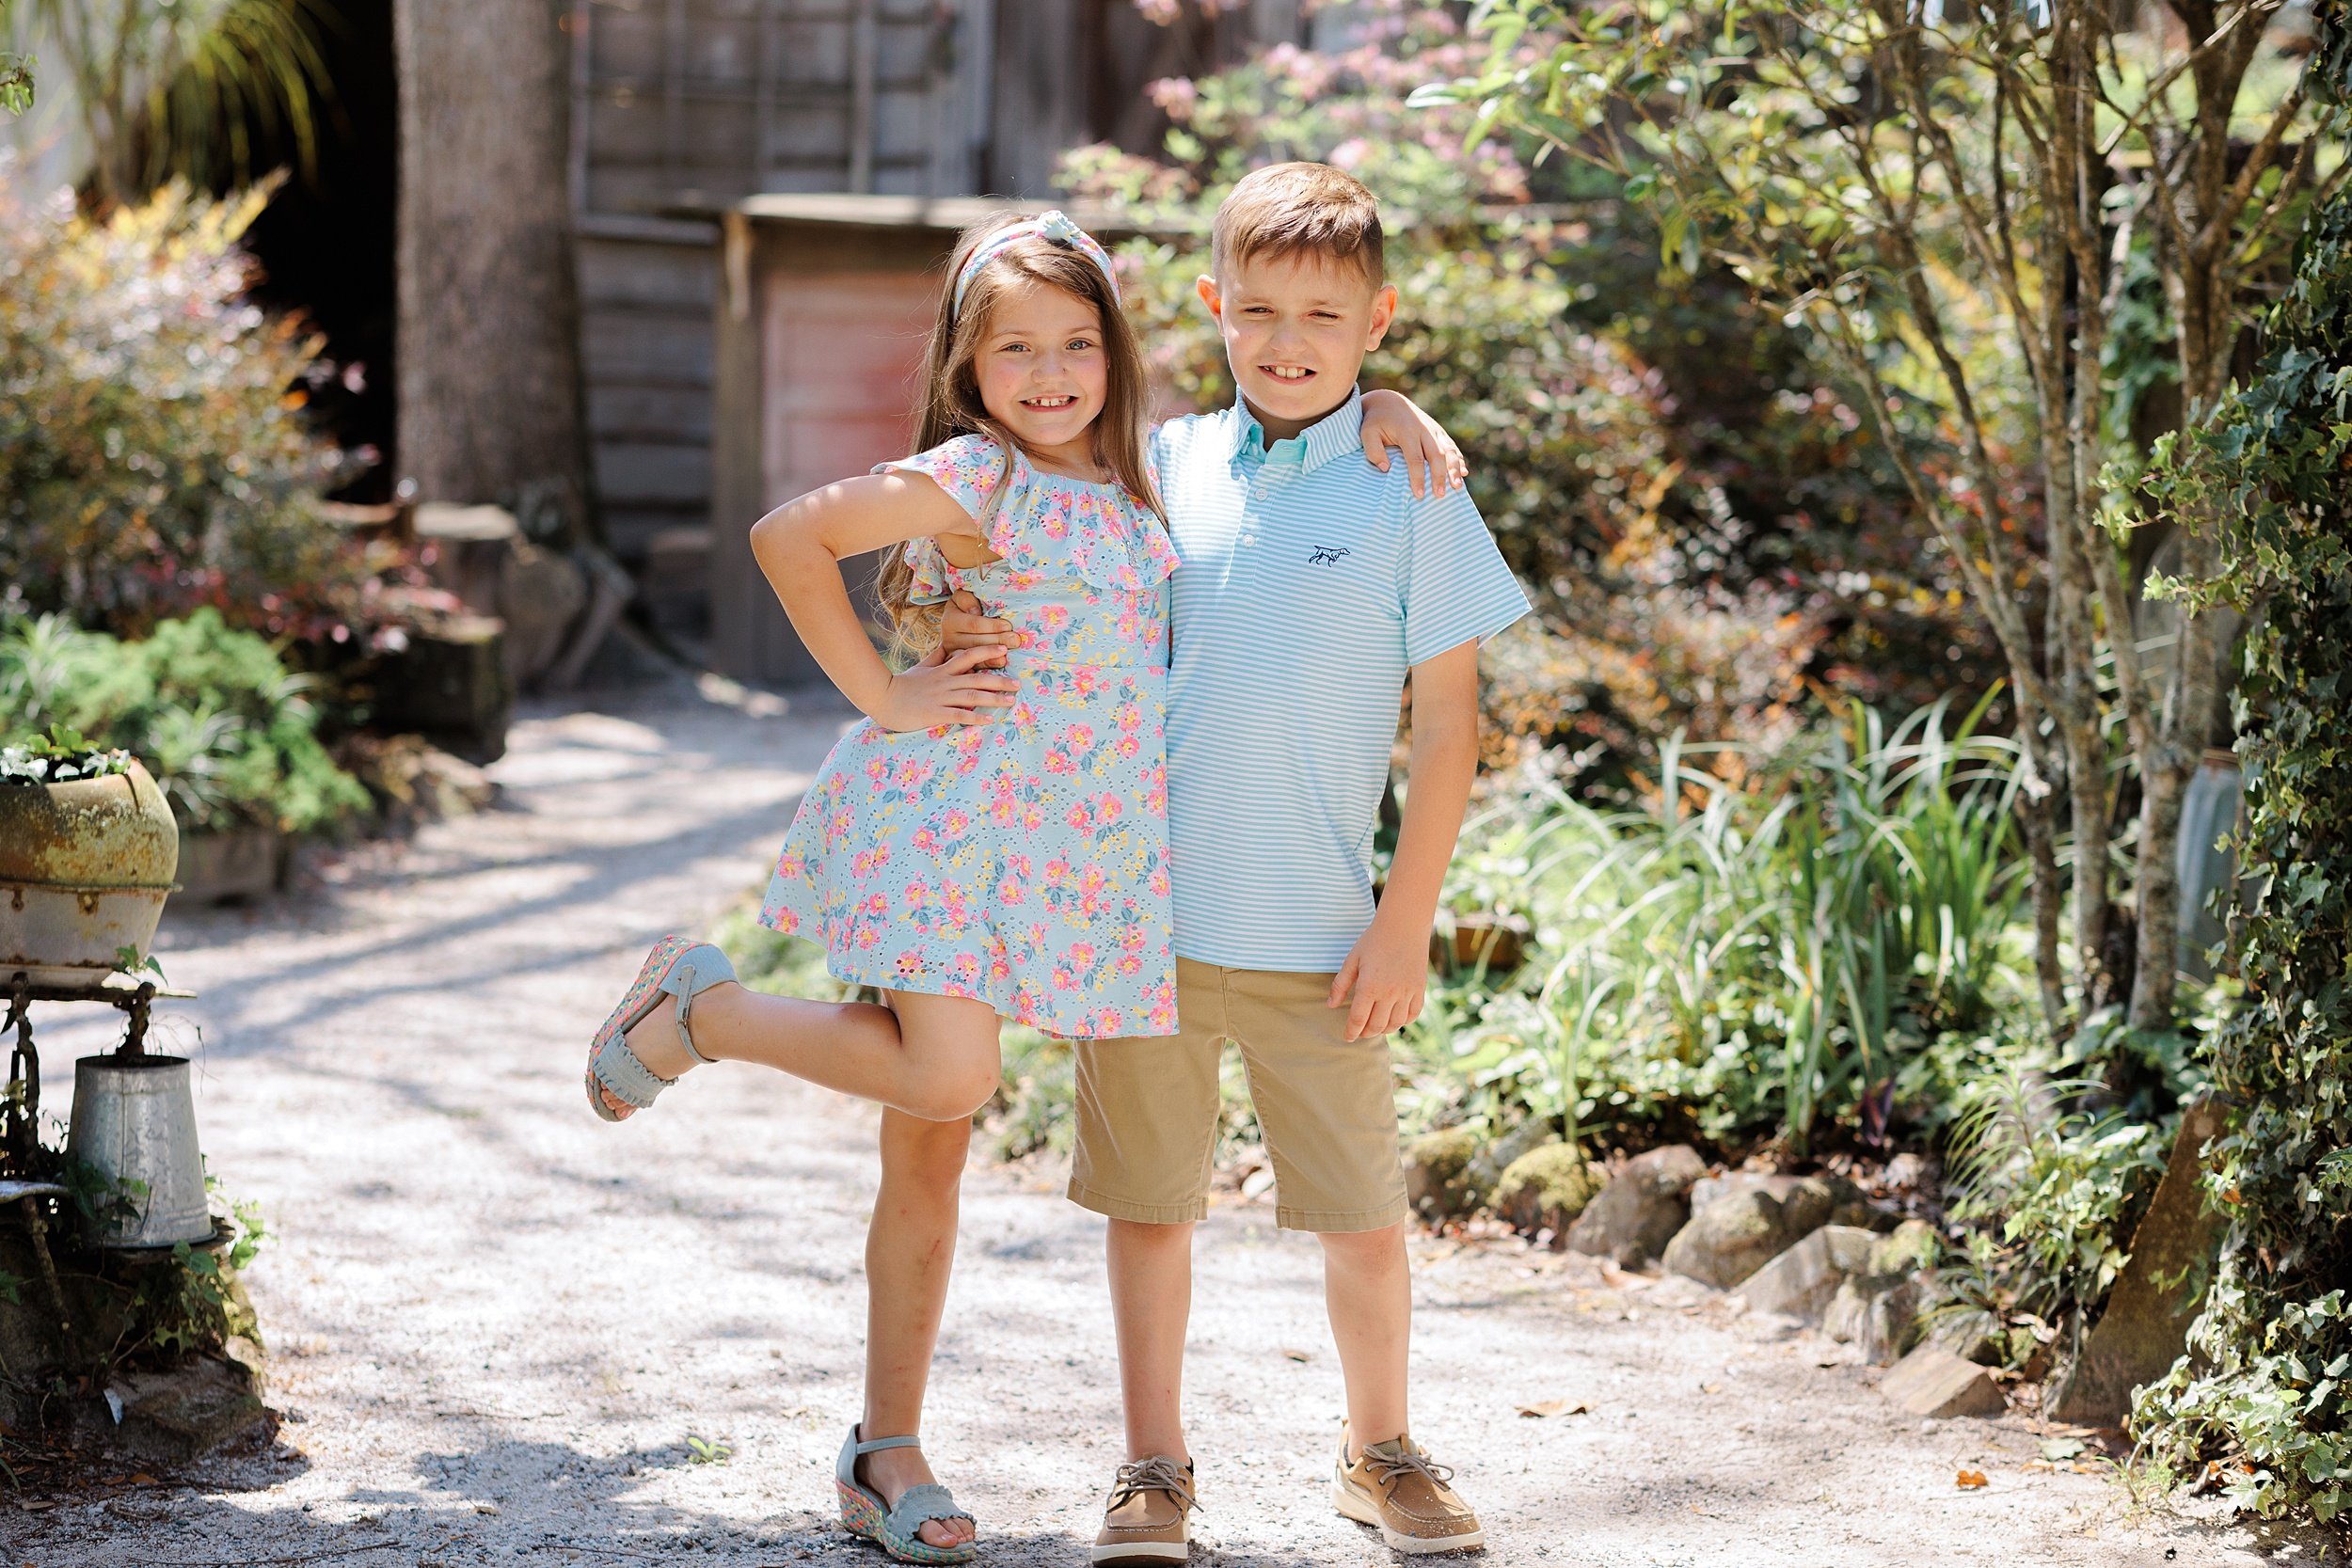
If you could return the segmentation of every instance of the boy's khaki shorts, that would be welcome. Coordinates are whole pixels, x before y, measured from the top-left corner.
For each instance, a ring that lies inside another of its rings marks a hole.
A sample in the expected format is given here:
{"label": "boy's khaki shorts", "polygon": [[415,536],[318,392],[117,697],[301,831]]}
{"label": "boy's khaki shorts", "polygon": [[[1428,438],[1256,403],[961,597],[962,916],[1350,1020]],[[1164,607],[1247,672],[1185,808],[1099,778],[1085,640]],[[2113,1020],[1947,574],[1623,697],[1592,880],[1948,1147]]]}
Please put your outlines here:
{"label": "boy's khaki shorts", "polygon": [[1199,1220],[1205,1214],[1219,1110],[1219,1062],[1227,1039],[1240,1046],[1252,1100],[1275,1174],[1278,1227],[1315,1232],[1373,1231],[1405,1218],[1407,1209],[1399,1155],[1391,1051],[1386,1036],[1346,1041],[1347,1008],[1326,1006],[1332,975],[1223,968],[1178,958],[1178,1035],[1076,1041],[1078,1145],[1068,1196],[1083,1207],[1117,1219],[1169,1224]]}

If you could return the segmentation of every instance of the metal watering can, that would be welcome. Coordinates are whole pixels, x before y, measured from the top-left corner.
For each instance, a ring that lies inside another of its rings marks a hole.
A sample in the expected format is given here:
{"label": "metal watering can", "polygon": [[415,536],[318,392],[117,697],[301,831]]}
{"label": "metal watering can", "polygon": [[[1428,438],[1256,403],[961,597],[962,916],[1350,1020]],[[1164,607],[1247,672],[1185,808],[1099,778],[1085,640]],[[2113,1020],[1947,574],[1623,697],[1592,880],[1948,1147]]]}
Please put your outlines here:
{"label": "metal watering can", "polygon": [[68,1138],[68,1154],[126,1188],[125,1201],[102,1219],[94,1237],[101,1245],[119,1248],[160,1247],[209,1240],[215,1233],[207,1201],[193,1101],[190,1065],[186,1058],[148,1054],[143,1048],[145,1007],[134,1010],[131,1029],[119,1051],[77,1060],[75,1091]]}

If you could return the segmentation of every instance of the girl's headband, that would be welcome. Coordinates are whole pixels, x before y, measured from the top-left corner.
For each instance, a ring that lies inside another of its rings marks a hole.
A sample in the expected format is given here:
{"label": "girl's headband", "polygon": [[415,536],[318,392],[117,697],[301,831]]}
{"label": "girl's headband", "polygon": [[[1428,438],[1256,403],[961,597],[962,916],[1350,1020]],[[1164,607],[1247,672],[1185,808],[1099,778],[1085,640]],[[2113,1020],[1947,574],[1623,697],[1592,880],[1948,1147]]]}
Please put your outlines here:
{"label": "girl's headband", "polygon": [[950,321],[960,316],[969,286],[979,271],[1019,240],[1033,236],[1079,251],[1098,266],[1109,283],[1114,305],[1120,302],[1120,293],[1111,261],[1101,245],[1060,211],[1053,210],[998,230],[977,245],[958,275],[952,299]]}

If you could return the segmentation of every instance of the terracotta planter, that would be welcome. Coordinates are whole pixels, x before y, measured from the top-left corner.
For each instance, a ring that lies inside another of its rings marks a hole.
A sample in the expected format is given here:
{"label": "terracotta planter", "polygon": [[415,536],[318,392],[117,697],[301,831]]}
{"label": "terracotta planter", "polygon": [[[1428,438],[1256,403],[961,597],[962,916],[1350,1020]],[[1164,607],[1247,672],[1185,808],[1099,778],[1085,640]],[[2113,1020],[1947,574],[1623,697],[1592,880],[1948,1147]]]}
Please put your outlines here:
{"label": "terracotta planter", "polygon": [[145,957],[179,864],[179,835],[167,800],[149,774],[135,761],[124,774],[53,784],[0,784],[0,978],[22,969],[37,983],[65,985],[96,980],[118,967],[118,950],[128,946]]}

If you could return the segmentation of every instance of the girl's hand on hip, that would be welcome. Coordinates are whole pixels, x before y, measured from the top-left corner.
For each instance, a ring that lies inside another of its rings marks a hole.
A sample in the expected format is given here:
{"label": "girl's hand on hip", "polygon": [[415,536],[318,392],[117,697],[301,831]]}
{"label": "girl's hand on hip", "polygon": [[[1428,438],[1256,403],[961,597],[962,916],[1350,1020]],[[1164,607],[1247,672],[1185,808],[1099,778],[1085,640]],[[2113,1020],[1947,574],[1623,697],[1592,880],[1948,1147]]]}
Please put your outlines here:
{"label": "girl's hand on hip", "polygon": [[880,702],[869,712],[869,717],[883,730],[901,732],[993,721],[997,710],[1013,706],[1021,685],[1016,679],[980,670],[989,656],[977,649],[949,654],[944,648],[935,650],[914,667],[893,676]]}
{"label": "girl's hand on hip", "polygon": [[1398,930],[1396,922],[1384,923],[1377,917],[1353,947],[1333,980],[1327,999],[1329,1007],[1349,1007],[1346,1038],[1351,1041],[1383,1035],[1411,1023],[1422,1010],[1429,971],[1428,935],[1426,931]]}
{"label": "girl's hand on hip", "polygon": [[950,653],[971,650],[984,650],[991,656],[980,662],[1000,665],[1006,661],[1006,648],[1023,645],[1025,640],[1008,621],[987,617],[981,602],[967,590],[959,590],[942,610],[942,648]]}

